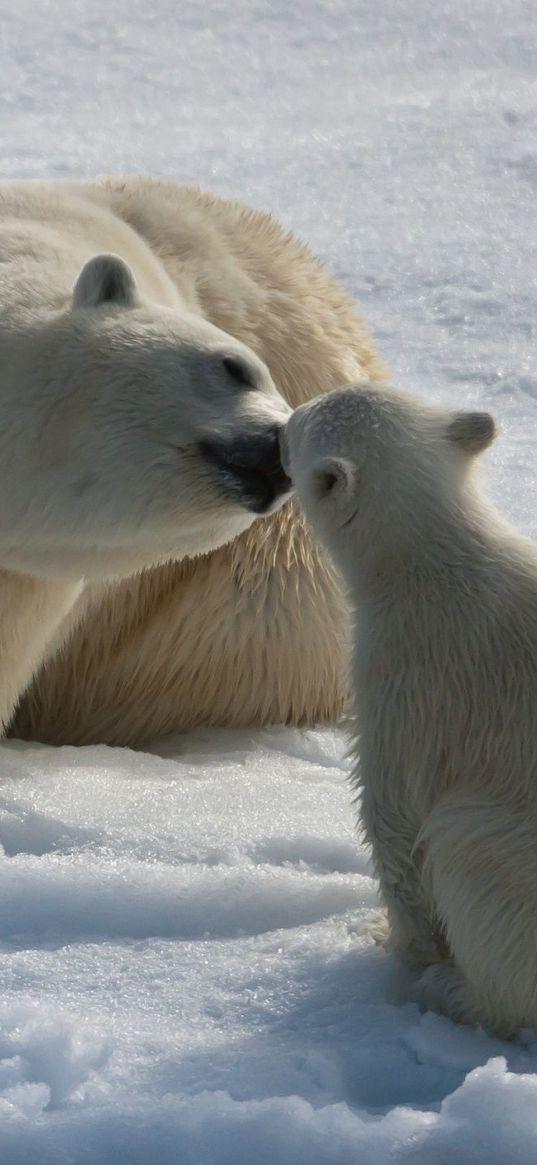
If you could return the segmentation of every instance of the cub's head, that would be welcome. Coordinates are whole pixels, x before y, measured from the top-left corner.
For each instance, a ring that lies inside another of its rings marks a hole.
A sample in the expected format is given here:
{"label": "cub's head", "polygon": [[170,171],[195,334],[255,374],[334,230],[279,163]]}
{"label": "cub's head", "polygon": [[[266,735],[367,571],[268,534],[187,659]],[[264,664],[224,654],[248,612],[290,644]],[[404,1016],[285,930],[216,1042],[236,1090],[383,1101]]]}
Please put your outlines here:
{"label": "cub's head", "polygon": [[411,547],[438,535],[449,516],[461,511],[469,468],[475,456],[489,446],[495,434],[493,417],[483,412],[450,412],[388,388],[359,384],[328,394],[298,408],[290,417],[282,437],[282,457],[308,520],[320,539],[324,541],[345,573],[354,566],[358,555],[363,563],[405,554]]}
{"label": "cub's head", "polygon": [[68,303],[30,318],[28,325],[3,331],[0,403],[0,567],[22,571],[93,576],[125,574],[157,562],[211,550],[245,530],[256,517],[276,509],[290,495],[290,482],[280,464],[279,433],[290,412],[264,365],[245,345],[184,308],[163,306],[144,299],[128,266],[116,255],[98,255],[83,266]]}

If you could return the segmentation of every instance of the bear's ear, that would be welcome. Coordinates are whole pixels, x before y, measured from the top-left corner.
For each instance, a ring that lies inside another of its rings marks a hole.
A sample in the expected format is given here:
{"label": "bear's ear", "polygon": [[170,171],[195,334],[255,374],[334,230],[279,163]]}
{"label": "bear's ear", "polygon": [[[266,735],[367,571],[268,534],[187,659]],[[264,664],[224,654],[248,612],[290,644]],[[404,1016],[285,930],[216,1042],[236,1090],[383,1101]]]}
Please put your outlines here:
{"label": "bear's ear", "polygon": [[329,497],[339,507],[343,507],[352,495],[356,477],[354,466],[347,459],[332,457],[325,457],[315,463],[312,472],[312,486],[316,500],[320,501]]}
{"label": "bear's ear", "polygon": [[494,418],[487,412],[460,412],[453,416],[448,426],[448,438],[470,455],[475,455],[485,450],[492,442],[496,434],[496,428]]}
{"label": "bear's ear", "polygon": [[117,255],[104,253],[95,256],[84,265],[75,283],[73,294],[73,304],[75,308],[96,307],[106,303],[127,308],[135,306],[138,302],[137,288],[133,273],[125,261]]}

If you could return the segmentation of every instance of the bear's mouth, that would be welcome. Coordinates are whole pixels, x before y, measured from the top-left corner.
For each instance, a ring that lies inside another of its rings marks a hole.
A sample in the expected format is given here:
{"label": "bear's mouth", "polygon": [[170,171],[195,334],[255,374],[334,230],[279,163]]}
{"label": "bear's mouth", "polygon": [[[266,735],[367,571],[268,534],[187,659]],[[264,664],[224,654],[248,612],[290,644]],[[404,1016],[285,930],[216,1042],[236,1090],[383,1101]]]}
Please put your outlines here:
{"label": "bear's mouth", "polygon": [[228,443],[219,441],[202,441],[199,447],[204,460],[214,473],[225,496],[234,500],[244,508],[258,515],[266,514],[279,507],[292,493],[292,484],[281,463],[279,448],[280,427],[274,425],[260,434],[244,434]]}

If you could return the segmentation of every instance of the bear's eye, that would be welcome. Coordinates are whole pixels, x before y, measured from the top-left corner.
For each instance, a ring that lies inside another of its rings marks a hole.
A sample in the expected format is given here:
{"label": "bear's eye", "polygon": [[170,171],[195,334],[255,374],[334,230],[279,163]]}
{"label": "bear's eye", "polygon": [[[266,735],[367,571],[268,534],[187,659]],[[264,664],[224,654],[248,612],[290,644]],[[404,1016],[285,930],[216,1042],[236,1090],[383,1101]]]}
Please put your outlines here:
{"label": "bear's eye", "polygon": [[225,355],[222,361],[228,375],[239,385],[252,388],[256,387],[255,376],[253,368],[243,359],[237,356]]}

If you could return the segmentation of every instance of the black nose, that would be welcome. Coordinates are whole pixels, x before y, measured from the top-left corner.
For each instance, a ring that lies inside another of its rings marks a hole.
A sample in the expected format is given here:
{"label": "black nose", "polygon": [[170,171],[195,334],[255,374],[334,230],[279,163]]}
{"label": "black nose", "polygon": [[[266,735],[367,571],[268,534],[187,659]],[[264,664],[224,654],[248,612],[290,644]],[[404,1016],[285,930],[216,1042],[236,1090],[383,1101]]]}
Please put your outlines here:
{"label": "black nose", "polygon": [[280,453],[280,443],[281,425],[273,424],[261,429],[257,426],[245,431],[228,441],[205,441],[200,444],[200,450],[206,461],[217,473],[227,496],[231,495],[246,508],[260,514],[267,512],[282,495],[291,492],[291,483],[281,464]]}

